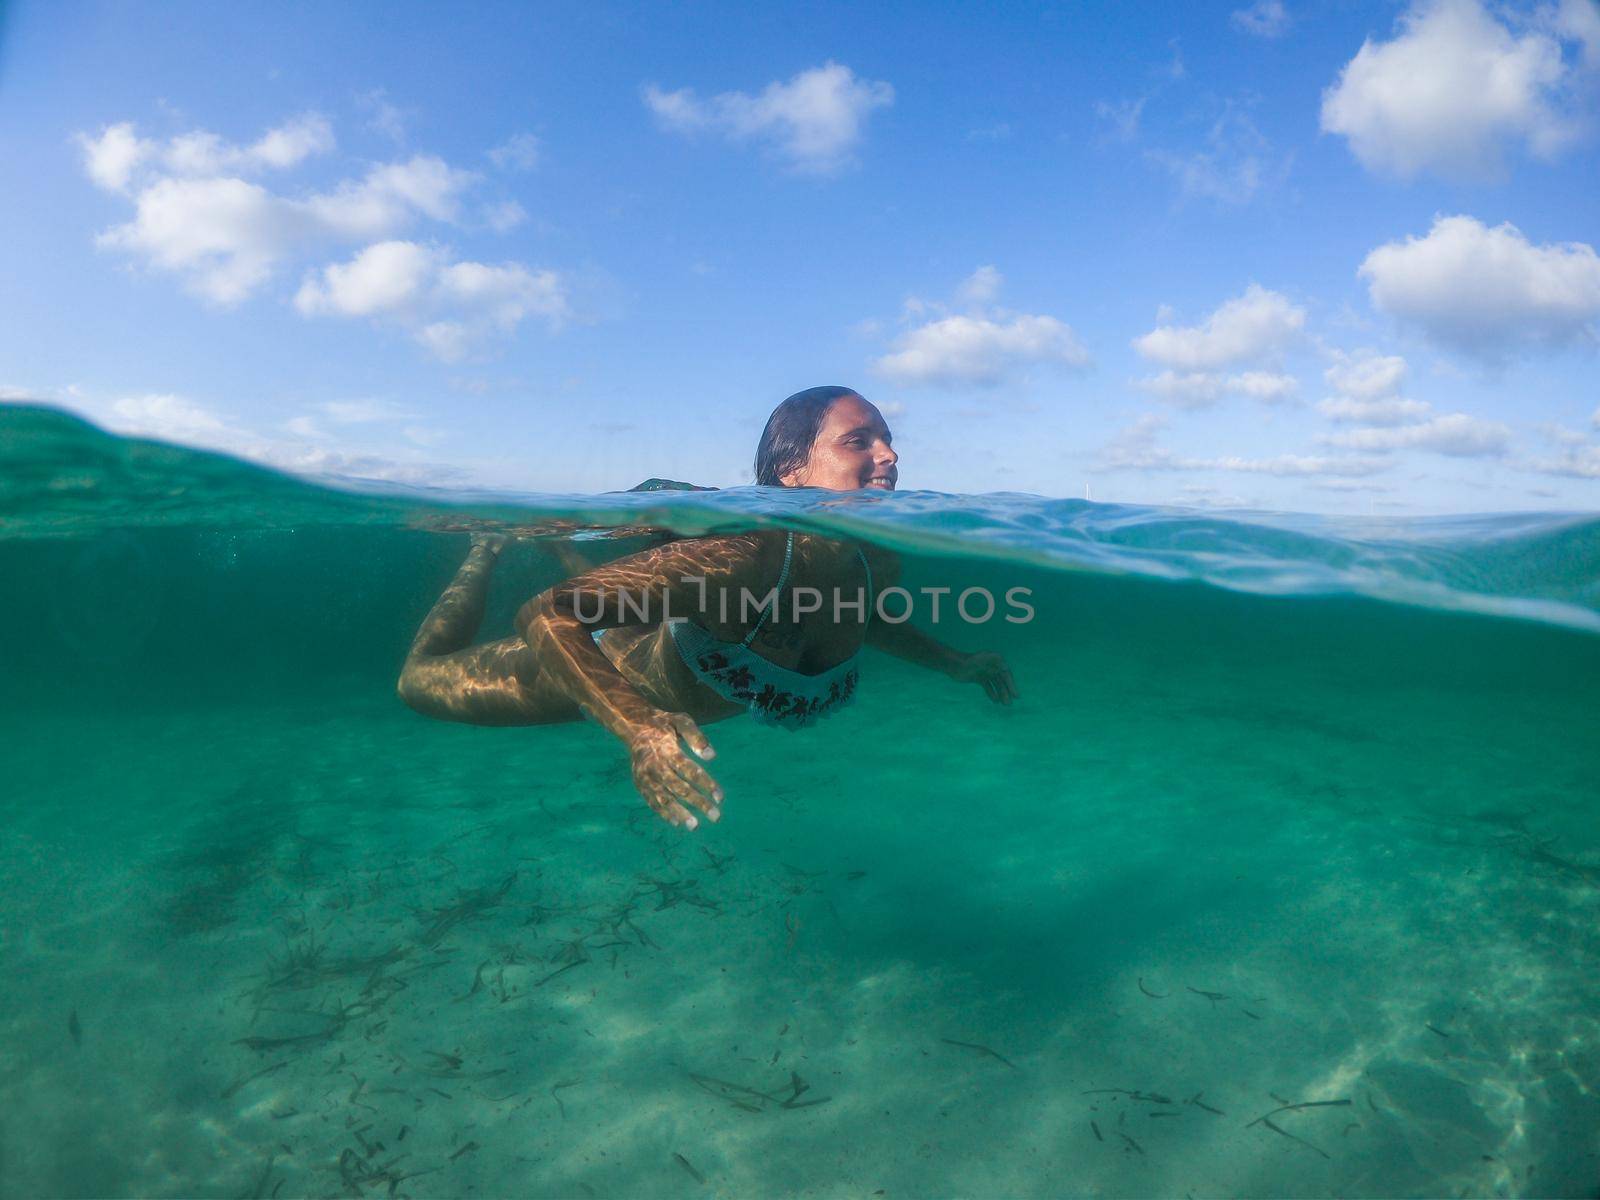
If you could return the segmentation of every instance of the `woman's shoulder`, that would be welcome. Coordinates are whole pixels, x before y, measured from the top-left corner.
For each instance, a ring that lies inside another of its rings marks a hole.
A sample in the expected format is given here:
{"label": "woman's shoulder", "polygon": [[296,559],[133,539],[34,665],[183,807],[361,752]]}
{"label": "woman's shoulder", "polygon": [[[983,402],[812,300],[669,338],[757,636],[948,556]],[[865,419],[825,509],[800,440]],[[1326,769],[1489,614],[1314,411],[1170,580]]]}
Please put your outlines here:
{"label": "woman's shoulder", "polygon": [[[892,585],[901,575],[901,557],[892,550],[867,541],[833,538],[807,533],[796,533],[794,555],[797,564],[809,571],[847,571],[865,559],[876,588]],[[781,555],[784,546],[780,540],[778,548]]]}
{"label": "woman's shoulder", "polygon": [[757,581],[769,574],[775,577],[785,557],[786,537],[782,530],[756,530],[678,539],[647,552],[655,557],[657,563],[692,576],[736,578],[742,581]]}

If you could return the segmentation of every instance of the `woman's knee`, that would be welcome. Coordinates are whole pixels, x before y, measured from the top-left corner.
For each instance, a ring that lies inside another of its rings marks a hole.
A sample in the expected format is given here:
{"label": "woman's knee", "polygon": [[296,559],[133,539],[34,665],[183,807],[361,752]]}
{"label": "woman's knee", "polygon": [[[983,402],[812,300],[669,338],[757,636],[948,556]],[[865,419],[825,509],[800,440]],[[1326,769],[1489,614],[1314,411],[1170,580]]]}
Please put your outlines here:
{"label": "woman's knee", "polygon": [[431,709],[436,706],[437,699],[427,685],[425,664],[416,657],[408,657],[396,682],[396,693],[399,699],[410,708],[425,715],[432,715]]}

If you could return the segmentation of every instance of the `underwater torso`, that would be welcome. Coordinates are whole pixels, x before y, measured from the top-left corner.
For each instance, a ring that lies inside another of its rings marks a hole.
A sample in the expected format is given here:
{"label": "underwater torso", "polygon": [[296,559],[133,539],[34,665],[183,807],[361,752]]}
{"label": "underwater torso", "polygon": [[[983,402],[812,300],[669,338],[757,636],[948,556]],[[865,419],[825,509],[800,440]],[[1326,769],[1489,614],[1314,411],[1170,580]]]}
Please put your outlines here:
{"label": "underwater torso", "polygon": [[[657,673],[638,670],[636,653],[649,653],[648,642],[656,641],[656,653],[663,654],[660,641],[671,640],[680,664],[692,677],[722,701],[723,717],[744,709],[762,723],[793,729],[805,727],[847,705],[853,697],[859,678],[860,647],[846,659],[819,672],[809,673],[779,665],[757,652],[753,645],[784,600],[793,560],[794,534],[789,534],[782,568],[771,601],[747,635],[739,642],[723,641],[688,619],[675,619],[656,629],[621,628],[596,632],[594,638],[616,665],[636,683],[636,675]],[[873,607],[872,572],[863,553],[856,551],[866,573],[862,619],[869,622]],[[842,599],[854,609],[854,602],[845,590]],[[698,720],[712,714],[692,713]]]}

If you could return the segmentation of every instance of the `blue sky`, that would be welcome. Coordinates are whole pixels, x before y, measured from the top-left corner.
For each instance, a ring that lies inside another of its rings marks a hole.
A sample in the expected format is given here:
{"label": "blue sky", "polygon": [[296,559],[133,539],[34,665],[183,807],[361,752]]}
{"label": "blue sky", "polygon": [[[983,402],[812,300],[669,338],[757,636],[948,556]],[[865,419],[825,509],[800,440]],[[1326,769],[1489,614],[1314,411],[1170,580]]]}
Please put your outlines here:
{"label": "blue sky", "polygon": [[0,397],[50,399],[114,428],[219,448],[299,471],[565,491],[614,490],[655,474],[725,486],[748,482],[754,441],[773,404],[819,382],[853,385],[886,410],[902,455],[902,487],[1366,514],[1600,507],[1600,3],[1486,6],[1475,1],[1008,6],[65,4],[14,0],[0,7],[0,229]]}

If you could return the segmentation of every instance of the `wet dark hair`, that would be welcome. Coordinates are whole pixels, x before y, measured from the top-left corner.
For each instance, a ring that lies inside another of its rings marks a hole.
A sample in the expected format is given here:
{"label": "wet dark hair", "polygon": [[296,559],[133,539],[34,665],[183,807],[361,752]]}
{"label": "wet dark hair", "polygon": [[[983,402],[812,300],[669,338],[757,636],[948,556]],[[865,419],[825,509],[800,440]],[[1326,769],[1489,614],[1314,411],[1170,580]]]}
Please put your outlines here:
{"label": "wet dark hair", "polygon": [[840,386],[818,386],[795,393],[781,402],[768,419],[757,448],[755,460],[755,484],[763,486],[783,486],[781,477],[806,464],[827,412],[835,401],[848,396],[861,396],[853,389]]}

